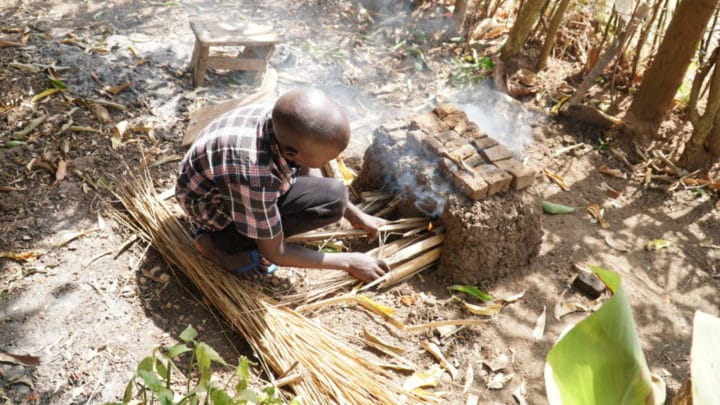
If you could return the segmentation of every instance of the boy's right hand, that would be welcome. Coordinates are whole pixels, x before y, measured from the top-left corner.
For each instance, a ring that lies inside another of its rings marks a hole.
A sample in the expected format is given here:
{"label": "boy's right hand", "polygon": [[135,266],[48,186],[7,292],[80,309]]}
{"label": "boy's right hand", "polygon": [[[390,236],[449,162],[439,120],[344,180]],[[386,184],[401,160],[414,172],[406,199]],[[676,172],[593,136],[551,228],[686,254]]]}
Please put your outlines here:
{"label": "boy's right hand", "polygon": [[372,257],[362,253],[349,253],[350,257],[349,263],[349,267],[347,271],[350,275],[366,283],[374,280],[380,277],[390,270],[388,265],[383,261]]}

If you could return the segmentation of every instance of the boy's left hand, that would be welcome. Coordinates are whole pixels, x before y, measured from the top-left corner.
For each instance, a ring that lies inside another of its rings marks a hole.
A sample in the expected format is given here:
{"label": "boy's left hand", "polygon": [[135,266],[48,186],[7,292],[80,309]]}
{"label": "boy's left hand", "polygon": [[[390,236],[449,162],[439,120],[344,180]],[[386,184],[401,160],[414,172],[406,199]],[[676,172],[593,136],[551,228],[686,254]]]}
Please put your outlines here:
{"label": "boy's left hand", "polygon": [[359,211],[350,222],[353,227],[357,229],[361,229],[368,232],[368,237],[370,242],[374,241],[377,237],[379,227],[387,222],[384,219],[372,216],[363,212]]}

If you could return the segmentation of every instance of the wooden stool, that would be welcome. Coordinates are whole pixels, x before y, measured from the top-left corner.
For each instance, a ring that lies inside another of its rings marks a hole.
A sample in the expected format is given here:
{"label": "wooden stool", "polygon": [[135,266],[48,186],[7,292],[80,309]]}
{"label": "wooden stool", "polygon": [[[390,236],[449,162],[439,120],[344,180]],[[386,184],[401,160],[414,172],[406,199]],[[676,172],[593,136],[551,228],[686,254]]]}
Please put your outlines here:
{"label": "wooden stool", "polygon": [[[259,25],[251,23],[238,23],[216,22],[196,20],[189,22],[196,38],[191,63],[191,67],[193,74],[193,81],[196,86],[202,86],[206,69],[211,68],[239,71],[256,71],[256,76],[265,71],[269,59],[274,51],[276,44],[282,42],[281,37],[274,32],[272,27]],[[209,56],[209,50],[210,46],[240,46],[244,49],[235,57],[221,55],[217,56]]]}

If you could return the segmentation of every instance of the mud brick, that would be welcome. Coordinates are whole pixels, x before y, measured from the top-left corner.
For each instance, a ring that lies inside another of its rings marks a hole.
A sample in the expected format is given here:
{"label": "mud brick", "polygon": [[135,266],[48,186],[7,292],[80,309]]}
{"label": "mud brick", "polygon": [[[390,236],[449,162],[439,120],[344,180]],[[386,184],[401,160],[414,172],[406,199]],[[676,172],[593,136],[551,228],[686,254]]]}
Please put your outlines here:
{"label": "mud brick", "polygon": [[472,139],[482,138],[487,137],[487,134],[479,128],[479,126],[473,122],[468,122],[468,124],[463,135],[467,138]]}
{"label": "mud brick", "polygon": [[473,146],[466,141],[464,141],[464,144],[456,148],[452,149],[448,147],[448,149],[452,155],[464,160],[471,157],[477,153],[474,146]]}
{"label": "mud brick", "polygon": [[458,169],[452,175],[453,182],[457,188],[461,190],[467,197],[473,200],[478,200],[488,195],[489,184],[480,176],[469,173],[467,171]]}
{"label": "mud brick", "polygon": [[427,136],[422,139],[421,143],[424,150],[428,153],[441,155],[448,150],[441,144],[438,140],[431,136]]}
{"label": "mud brick", "polygon": [[387,136],[391,138],[396,142],[401,141],[405,141],[407,137],[407,131],[399,129],[395,130],[394,130],[387,133]]}
{"label": "mud brick", "polygon": [[426,112],[412,117],[411,122],[411,127],[419,129],[429,134],[437,134],[449,130],[449,127],[442,121],[432,112]]}
{"label": "mud brick", "polygon": [[492,195],[503,192],[508,191],[513,177],[508,173],[491,164],[483,164],[474,169],[485,181],[488,185],[487,195]]}
{"label": "mud brick", "polygon": [[435,135],[435,138],[439,140],[442,144],[445,144],[449,142],[454,139],[458,139],[459,135],[453,131],[445,131],[443,132]]}
{"label": "mud brick", "polygon": [[480,152],[486,160],[494,163],[511,158],[513,154],[504,146],[500,144],[484,149],[483,148]]}
{"label": "mud brick", "polygon": [[437,105],[433,111],[436,115],[442,119],[449,115],[457,113],[464,113],[459,107],[453,104],[447,103]]}
{"label": "mud brick", "polygon": [[448,158],[441,158],[439,162],[439,166],[443,175],[448,179],[452,179],[453,173],[459,170],[458,166]]}
{"label": "mud brick", "polygon": [[573,286],[592,299],[596,299],[602,295],[606,288],[606,286],[597,275],[588,271],[581,271],[573,281]]}
{"label": "mud brick", "polygon": [[522,164],[519,160],[513,158],[496,162],[494,163],[499,168],[506,171],[512,175],[513,179],[511,183],[512,189],[517,190],[523,189],[533,184],[536,174],[535,170]]}
{"label": "mud brick", "polygon": [[468,141],[465,139],[458,136],[458,137],[455,138],[449,141],[444,143],[445,146],[449,151],[457,149],[463,146],[464,145],[469,145]]}
{"label": "mud brick", "polygon": [[388,133],[392,132],[396,130],[405,128],[408,126],[408,122],[405,120],[391,120],[393,121],[388,121],[383,123],[381,127],[384,131]]}
{"label": "mud brick", "polygon": [[482,138],[478,138],[473,140],[473,144],[476,148],[477,150],[481,151],[488,148],[498,145],[497,141],[490,137],[484,137]]}
{"label": "mud brick", "polygon": [[475,151],[472,156],[469,157],[465,159],[465,162],[469,167],[474,168],[482,164],[483,164],[487,163],[483,157],[481,156]]}
{"label": "mud brick", "polygon": [[411,146],[416,148],[420,146],[422,141],[426,136],[427,135],[423,132],[419,130],[413,130],[408,132],[407,132],[406,136],[408,145],[412,145]]}

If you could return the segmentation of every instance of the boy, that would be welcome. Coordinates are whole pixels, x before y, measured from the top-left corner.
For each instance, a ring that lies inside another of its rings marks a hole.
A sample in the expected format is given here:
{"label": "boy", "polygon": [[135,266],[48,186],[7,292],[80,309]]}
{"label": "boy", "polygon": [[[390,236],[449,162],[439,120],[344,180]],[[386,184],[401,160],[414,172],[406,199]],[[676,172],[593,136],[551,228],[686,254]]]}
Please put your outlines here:
{"label": "boy", "polygon": [[319,89],[301,88],[284,93],[274,105],[253,105],[229,111],[216,119],[202,130],[182,161],[176,187],[176,198],[196,228],[194,244],[199,253],[237,275],[248,273],[270,274],[275,270],[273,265],[344,270],[357,279],[367,282],[376,279],[389,270],[385,263],[362,253],[322,253],[287,243],[285,237],[321,227],[345,218],[356,228],[366,230],[371,238],[375,237],[382,220],[364,213],[348,201],[346,187],[336,179],[307,176],[309,169],[321,167],[344,150],[350,140],[350,127],[341,107]]}

